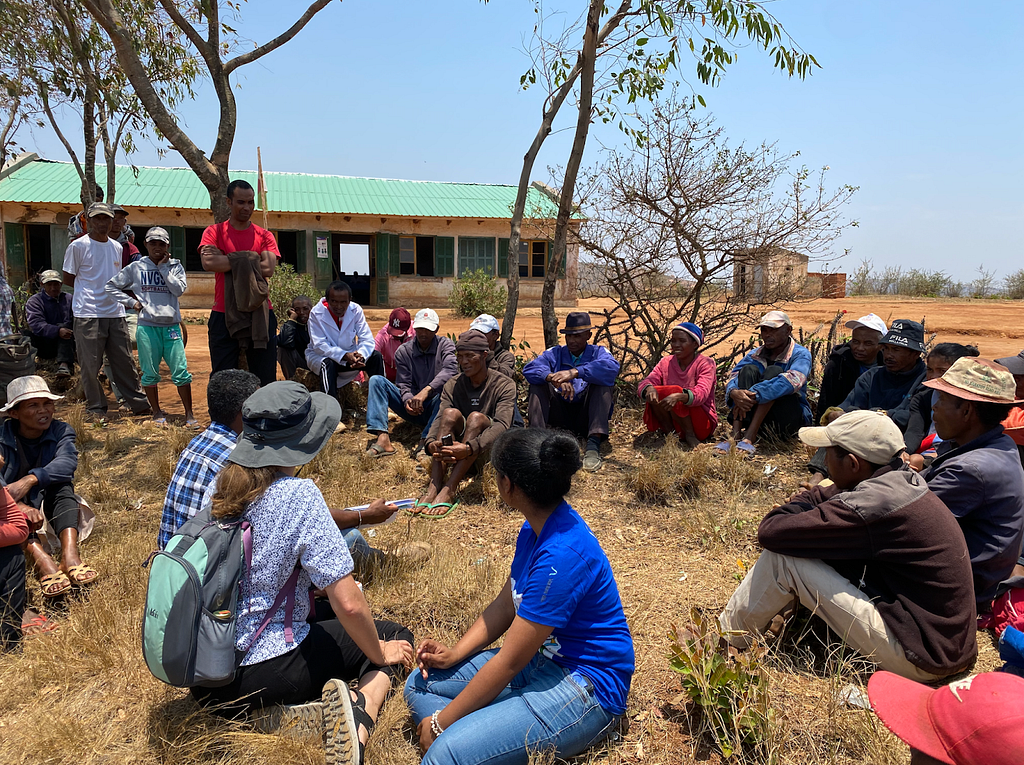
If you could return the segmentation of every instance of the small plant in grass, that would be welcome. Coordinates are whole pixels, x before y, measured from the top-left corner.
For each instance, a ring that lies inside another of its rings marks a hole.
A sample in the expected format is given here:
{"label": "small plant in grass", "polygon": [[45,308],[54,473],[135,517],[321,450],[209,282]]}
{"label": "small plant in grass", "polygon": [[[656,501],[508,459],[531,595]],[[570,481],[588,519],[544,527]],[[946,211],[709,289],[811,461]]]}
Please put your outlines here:
{"label": "small plant in grass", "polygon": [[722,632],[713,616],[706,616],[692,608],[688,635],[673,625],[670,632],[670,667],[681,676],[682,694],[679,698],[693,705],[703,723],[706,732],[725,757],[763,754],[770,743],[774,713],[769,704],[767,676],[761,664],[762,654],[756,645],[743,654],[731,659],[722,647]]}
{"label": "small plant in grass", "polygon": [[483,313],[500,316],[504,313],[507,294],[506,289],[499,284],[498,280],[481,270],[474,270],[455,280],[449,298],[449,305],[455,315],[459,316],[474,317]]}

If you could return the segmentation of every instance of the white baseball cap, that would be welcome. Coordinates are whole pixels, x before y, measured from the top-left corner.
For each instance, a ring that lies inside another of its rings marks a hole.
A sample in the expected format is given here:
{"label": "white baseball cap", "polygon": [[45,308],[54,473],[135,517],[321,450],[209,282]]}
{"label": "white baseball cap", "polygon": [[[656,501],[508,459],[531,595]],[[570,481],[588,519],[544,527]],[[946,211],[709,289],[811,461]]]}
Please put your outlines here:
{"label": "white baseball cap", "polygon": [[760,320],[757,326],[761,327],[778,328],[784,325],[788,325],[792,327],[792,322],[787,313],[778,310],[774,310],[766,313]]}
{"label": "white baseball cap", "polygon": [[436,332],[439,327],[439,318],[437,313],[433,309],[425,308],[418,311],[415,315],[412,326],[415,329],[424,328]]}
{"label": "white baseball cap", "polygon": [[494,316],[487,314],[481,314],[473,320],[469,328],[480,331],[485,334],[494,331],[500,331],[500,326],[498,321]]}
{"label": "white baseball cap", "polygon": [[888,328],[886,324],[880,317],[873,313],[870,313],[855,320],[851,320],[845,323],[845,328],[854,329],[862,327],[874,330],[884,335],[888,332]]}
{"label": "white baseball cap", "polygon": [[798,434],[801,441],[810,446],[819,448],[833,446],[837,446],[875,465],[886,465],[897,455],[905,449],[904,438],[897,425],[883,412],[871,410],[856,410],[840,416],[824,427],[801,427]]}

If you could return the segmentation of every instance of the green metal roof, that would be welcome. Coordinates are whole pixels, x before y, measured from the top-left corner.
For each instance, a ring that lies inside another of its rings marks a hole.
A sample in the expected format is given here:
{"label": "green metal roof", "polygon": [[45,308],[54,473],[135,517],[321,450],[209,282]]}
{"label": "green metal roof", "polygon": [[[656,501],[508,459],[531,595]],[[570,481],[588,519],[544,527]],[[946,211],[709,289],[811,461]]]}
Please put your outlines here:
{"label": "green metal roof", "polygon": [[[384,179],[290,173],[265,172],[269,210],[275,212],[457,218],[510,218],[517,190],[517,186]],[[139,167],[137,178],[130,166],[118,166],[116,170],[116,202],[124,206],[208,210],[209,193],[191,169],[171,167]],[[0,180],[0,202],[66,204],[79,205],[81,182],[72,163],[37,159],[15,169]],[[526,217],[555,219],[558,207],[546,193],[531,186],[527,200]],[[231,179],[245,179],[255,188],[257,179],[254,171],[239,171],[230,173]],[[106,167],[98,164],[96,176],[101,186],[106,175]]]}

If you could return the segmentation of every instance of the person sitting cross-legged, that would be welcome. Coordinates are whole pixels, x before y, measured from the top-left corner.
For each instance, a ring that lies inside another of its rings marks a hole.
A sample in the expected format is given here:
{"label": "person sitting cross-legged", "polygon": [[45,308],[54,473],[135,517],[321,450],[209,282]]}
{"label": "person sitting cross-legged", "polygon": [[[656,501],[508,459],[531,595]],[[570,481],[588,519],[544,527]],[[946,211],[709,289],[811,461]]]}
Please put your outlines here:
{"label": "person sitting cross-legged", "polygon": [[698,326],[690,322],[683,322],[672,329],[670,344],[671,355],[662,358],[652,371],[638,386],[638,394],[646,403],[643,418],[649,432],[659,431],[678,434],[679,440],[692,448],[697,446],[709,437],[717,427],[718,419],[715,405],[716,365],[712,359],[697,352],[703,341],[703,333]]}
{"label": "person sitting cross-legged", "polygon": [[523,374],[530,386],[528,406],[529,428],[563,428],[587,440],[582,468],[589,472],[598,471],[602,464],[600,445],[609,435],[615,381],[620,373],[620,364],[605,347],[589,343],[593,329],[587,312],[571,312],[566,318],[565,326],[560,331],[565,337],[565,345],[550,347],[523,367]]}
{"label": "person sitting cross-legged", "polygon": [[39,359],[55,359],[58,365],[57,373],[58,377],[68,377],[74,373],[75,345],[73,330],[72,295],[62,291],[63,280],[61,274],[55,270],[47,270],[40,273],[41,290],[27,299],[25,313],[32,343]]}
{"label": "person sitting cross-legged", "polygon": [[460,335],[456,348],[456,357],[461,373],[447,382],[442,391],[438,414],[429,430],[425,451],[432,456],[430,483],[425,494],[418,499],[411,513],[421,517],[440,518],[448,515],[459,503],[453,500],[459,484],[474,465],[481,465],[488,461],[490,447],[501,432],[511,427],[515,405],[516,387],[511,378],[487,368],[488,345],[486,337],[477,330],[469,330]]}
{"label": "person sitting cross-legged", "polygon": [[377,435],[376,441],[370,445],[366,453],[373,457],[392,456],[396,451],[391,442],[388,430],[388,409],[392,410],[405,420],[422,428],[418,449],[424,445],[440,406],[441,393],[446,383],[458,373],[455,344],[448,338],[438,335],[439,321],[436,312],[430,309],[423,309],[417,313],[412,325],[416,339],[401,345],[395,353],[396,382],[392,383],[384,374],[371,377],[368,386],[366,426],[367,433]]}
{"label": "person sitting cross-legged", "polygon": [[824,448],[833,485],[803,490],[769,512],[758,527],[758,539],[764,551],[730,599],[718,621],[734,648],[746,649],[752,632],[781,633],[786,617],[800,604],[818,616],[849,646],[881,668],[915,680],[930,682],[968,669],[977,655],[975,602],[967,546],[954,517],[917,472],[905,467],[900,456],[905,446],[898,426],[882,413],[861,410],[842,415],[824,427],[800,429],[799,438],[807,445]]}
{"label": "person sitting cross-legged", "polygon": [[883,320],[872,312],[857,319],[845,322],[845,327],[851,330],[851,338],[831,349],[828,360],[821,375],[818,398],[815,409],[814,423],[820,425],[823,416],[830,408],[839,406],[851,392],[860,376],[875,367],[882,365],[884,360],[880,343],[888,328]]}
{"label": "person sitting cross-legged", "polygon": [[374,338],[367,323],[361,306],[351,300],[351,287],[343,281],[334,281],[327,288],[324,299],[316,304],[310,312],[308,324],[310,342],[306,349],[306,359],[310,369],[320,376],[323,391],[336,398],[340,389],[357,378],[364,369],[368,376],[383,375],[383,364],[380,353],[374,349]]}
{"label": "person sitting cross-legged", "polygon": [[[39,576],[43,598],[51,599],[65,595],[74,587],[81,587],[94,583],[99,573],[81,560],[79,551],[80,521],[79,500],[75,493],[73,482],[78,462],[75,431],[67,424],[54,419],[55,402],[63,397],[51,393],[44,379],[38,376],[25,376],[8,383],[8,403],[0,412],[9,415],[0,428],[0,456],[2,460],[2,476],[9,493],[27,517],[31,532],[23,549]],[[37,533],[48,521],[60,545],[61,561],[59,565],[44,548]]]}
{"label": "person sitting cross-legged", "polygon": [[[1016,442],[1022,465],[1024,465],[1024,404],[1014,407],[1003,423],[1004,431]],[[1007,368],[1013,375],[1017,386],[1016,399],[1024,399],[1024,351],[1022,351],[1014,356],[995,359],[997,363]]]}
{"label": "person sitting cross-legged", "polygon": [[[726,398],[730,411],[728,417],[737,449],[749,455],[755,454],[755,443],[763,427],[779,438],[792,438],[800,427],[811,423],[811,410],[807,400],[807,380],[811,367],[811,353],[792,338],[792,322],[787,314],[781,311],[770,311],[763,316],[758,324],[762,345],[750,352],[733,367],[726,386]],[[720,453],[729,452],[729,442],[721,442],[714,447]]]}
{"label": "person sitting cross-legged", "polygon": [[925,387],[938,391],[938,401],[933,405],[932,419],[941,442],[936,449],[936,458],[922,474],[929,487],[946,505],[959,524],[967,543],[973,575],[973,584],[979,617],[988,614],[1000,583],[1010,576],[1021,552],[1024,535],[1024,474],[1015,443],[1004,432],[1001,424],[1016,403],[1016,383],[1012,374],[1004,367],[984,359],[965,357],[954,362],[941,378],[924,382]]}

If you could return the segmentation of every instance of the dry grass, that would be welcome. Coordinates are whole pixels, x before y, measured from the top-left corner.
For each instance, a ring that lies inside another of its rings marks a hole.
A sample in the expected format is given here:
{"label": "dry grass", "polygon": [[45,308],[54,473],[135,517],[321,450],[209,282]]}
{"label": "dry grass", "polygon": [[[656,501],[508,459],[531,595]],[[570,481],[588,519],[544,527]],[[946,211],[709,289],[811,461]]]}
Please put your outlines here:
{"label": "dry grass", "polygon": [[[80,432],[82,456],[78,488],[96,510],[98,527],[82,551],[103,577],[87,596],[69,604],[57,634],[28,641],[22,653],[0,656],[0,763],[234,765],[244,763],[323,763],[323,754],[316,745],[256,733],[203,713],[185,692],[164,686],[149,675],[140,654],[139,622],[147,573],[140,565],[155,542],[165,488],[175,459],[192,434],[178,428],[157,429],[143,423],[122,421]],[[726,602],[743,571],[757,556],[755,526],[768,507],[787,496],[796,484],[805,455],[764,449],[752,463],[683,452],[674,447],[639,452],[630,445],[642,427],[636,412],[618,412],[609,455],[601,472],[578,476],[569,499],[594,529],[612,563],[635,641],[638,664],[621,737],[578,759],[576,763],[642,763],[653,765],[720,761],[705,738],[693,735],[687,710],[678,706],[679,683],[667,664],[667,629],[695,606],[715,612]],[[499,590],[506,576],[521,517],[499,504],[489,471],[465,486],[458,511],[442,521],[400,519],[375,531],[369,542],[385,550],[409,540],[428,540],[436,550],[423,568],[393,567],[365,590],[374,613],[409,625],[416,636],[454,640]],[[836,689],[864,678],[845,664],[819,669],[805,656],[805,641],[769,657],[770,697],[776,720],[769,746],[774,762],[845,765],[906,762],[905,751],[867,712],[845,708],[834,701]],[[331,505],[354,505],[382,495],[392,499],[419,495],[426,480],[406,454],[416,441],[415,430],[398,430],[404,448],[394,457],[375,461],[364,457],[366,433],[349,426],[301,474],[316,479]],[[398,693],[386,705],[367,752],[370,764],[415,765],[419,760],[410,740],[405,705]],[[59,416],[82,426],[81,404],[61,405]],[[979,666],[991,668],[996,662],[995,650],[986,643]],[[38,590],[33,583],[29,597],[40,606]]]}

